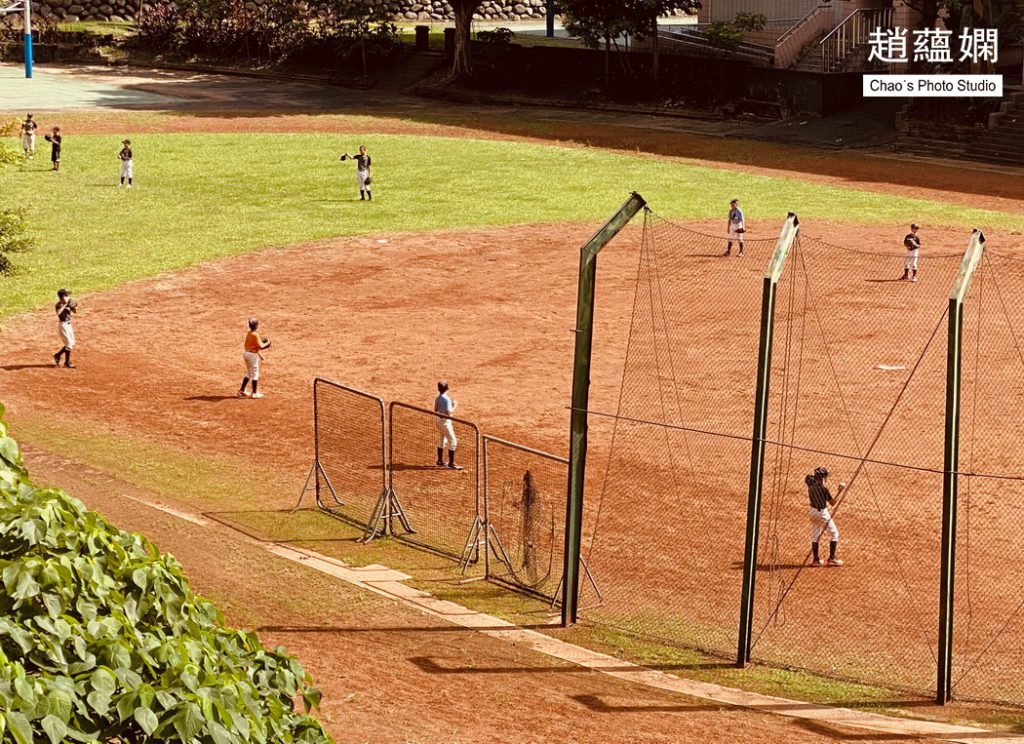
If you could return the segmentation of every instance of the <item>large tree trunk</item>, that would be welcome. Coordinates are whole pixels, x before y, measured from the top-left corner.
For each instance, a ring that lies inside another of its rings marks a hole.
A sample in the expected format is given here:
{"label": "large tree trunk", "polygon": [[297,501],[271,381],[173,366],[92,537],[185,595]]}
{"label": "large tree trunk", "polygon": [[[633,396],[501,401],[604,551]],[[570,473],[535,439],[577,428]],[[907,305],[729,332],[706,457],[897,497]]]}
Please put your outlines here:
{"label": "large tree trunk", "polygon": [[610,68],[611,46],[611,36],[605,36],[605,46],[604,71],[605,83],[606,87],[610,86]]}
{"label": "large tree trunk", "polygon": [[657,81],[659,76],[660,58],[660,41],[658,31],[658,15],[655,13],[652,20],[652,33],[651,42],[652,64],[651,72],[653,81]]}
{"label": "large tree trunk", "polygon": [[453,75],[456,79],[463,80],[471,77],[472,69],[471,50],[470,45],[472,17],[481,0],[454,0],[452,3],[455,22],[455,45],[454,52]]}

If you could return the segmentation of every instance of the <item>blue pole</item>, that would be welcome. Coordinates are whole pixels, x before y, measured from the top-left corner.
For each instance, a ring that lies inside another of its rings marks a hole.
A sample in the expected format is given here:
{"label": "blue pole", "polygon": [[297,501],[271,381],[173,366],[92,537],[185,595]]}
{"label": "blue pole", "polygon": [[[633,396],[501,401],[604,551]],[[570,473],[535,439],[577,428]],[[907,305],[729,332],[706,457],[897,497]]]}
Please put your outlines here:
{"label": "blue pole", "polygon": [[30,32],[25,34],[24,41],[25,45],[25,49],[24,53],[25,57],[25,78],[33,78],[33,59],[32,36]]}

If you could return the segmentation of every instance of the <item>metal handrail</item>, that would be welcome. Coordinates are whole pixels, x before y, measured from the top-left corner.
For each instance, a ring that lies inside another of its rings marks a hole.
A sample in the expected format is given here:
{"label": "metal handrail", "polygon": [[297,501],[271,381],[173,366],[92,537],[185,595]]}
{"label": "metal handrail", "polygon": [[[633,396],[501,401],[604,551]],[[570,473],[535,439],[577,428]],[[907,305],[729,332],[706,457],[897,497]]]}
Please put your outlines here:
{"label": "metal handrail", "polygon": [[867,9],[859,8],[852,12],[820,41],[822,71],[827,73],[842,65],[852,51],[868,41],[873,21],[889,28],[892,24],[892,8],[875,8]]}
{"label": "metal handrail", "polygon": [[853,11],[845,18],[828,34],[822,38],[819,44],[823,44],[831,37],[838,32],[856,15],[866,10],[875,10],[873,9],[868,9],[858,8]]}
{"label": "metal handrail", "polygon": [[832,10],[832,6],[825,3],[822,3],[815,7],[795,24],[788,29],[784,34],[777,39],[776,43],[779,44],[795,33],[797,29],[801,27],[817,14],[824,9]]}

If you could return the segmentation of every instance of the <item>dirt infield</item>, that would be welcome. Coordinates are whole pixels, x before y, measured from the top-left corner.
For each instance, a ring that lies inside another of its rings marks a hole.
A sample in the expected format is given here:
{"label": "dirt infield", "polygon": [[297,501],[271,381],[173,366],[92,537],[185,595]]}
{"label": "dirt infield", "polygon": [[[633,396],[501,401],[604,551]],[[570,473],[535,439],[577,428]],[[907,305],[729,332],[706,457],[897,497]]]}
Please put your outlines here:
{"label": "dirt infield", "polygon": [[[473,420],[487,433],[564,454],[567,428],[578,249],[593,229],[582,225],[539,225],[485,230],[356,238],[278,250],[212,263],[81,299],[75,370],[56,369],[48,362],[56,343],[56,328],[47,311],[13,319],[0,336],[5,351],[0,384],[13,419],[60,421],[86,430],[99,425],[174,449],[182,457],[220,454],[243,466],[277,468],[299,484],[311,457],[310,381],[319,374],[394,400],[429,405],[437,378],[449,379],[462,416]],[[629,229],[601,257],[592,408],[613,411],[618,396],[636,279],[638,228]],[[684,352],[695,362],[756,338],[756,313],[738,313],[732,298],[757,293],[767,254],[751,251],[746,258],[725,260],[716,255],[692,256],[692,270],[712,292],[699,304],[702,336],[689,338]],[[262,379],[263,401],[239,400],[233,396],[243,373],[239,350],[247,316],[259,316],[262,331],[274,341]],[[751,383],[738,368],[707,382],[723,401],[701,424],[712,430],[731,430],[747,419],[744,405]],[[644,567],[631,560],[602,566],[607,583],[616,586],[615,571],[630,569],[619,585],[644,588],[638,596],[678,589],[670,552]],[[829,579],[834,611],[855,596],[865,619],[884,615],[885,595],[872,594],[872,577],[852,571]],[[723,536],[730,523],[720,519],[709,526],[695,511],[679,513],[666,538],[683,550],[690,538],[741,547],[742,534]],[[806,224],[805,230],[844,245],[884,245],[893,241],[889,230]],[[295,496],[244,483],[239,499],[248,508],[279,509],[290,505]],[[867,560],[873,550],[872,521],[844,515],[852,536],[849,558]],[[612,501],[605,516],[604,540],[630,547],[628,505],[617,509]],[[861,341],[843,352],[851,360],[873,347],[871,339],[892,331],[866,317],[857,334]],[[929,232],[930,251],[954,253],[965,248],[967,232]],[[900,292],[933,289],[942,298],[948,275],[924,275],[919,286],[897,285]],[[869,646],[877,624],[865,621],[848,630],[852,644]],[[594,420],[594,470],[597,474],[608,428]],[[718,551],[727,581],[733,581],[736,550]],[[866,284],[857,281],[836,290],[849,302],[864,294]],[[731,594],[723,591],[716,614],[734,612]],[[871,403],[873,386],[859,391],[868,410],[875,411],[884,396]],[[923,587],[921,614],[930,618],[931,593]],[[774,228],[754,223],[750,234],[769,237]],[[713,492],[729,486],[716,475],[707,485]],[[703,471],[716,474],[713,448]],[[717,223],[689,226],[713,233]],[[989,245],[998,246],[1005,236],[991,235]],[[812,615],[819,603],[803,605]],[[900,513],[901,524],[915,515]]]}

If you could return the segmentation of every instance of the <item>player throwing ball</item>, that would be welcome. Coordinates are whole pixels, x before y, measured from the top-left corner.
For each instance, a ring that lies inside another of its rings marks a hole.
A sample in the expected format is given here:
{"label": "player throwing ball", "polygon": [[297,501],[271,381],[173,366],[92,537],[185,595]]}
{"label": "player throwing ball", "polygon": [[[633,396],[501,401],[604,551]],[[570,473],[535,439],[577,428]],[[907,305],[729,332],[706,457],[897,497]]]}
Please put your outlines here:
{"label": "player throwing ball", "polygon": [[727,233],[727,248],[724,255],[728,257],[731,253],[732,247],[734,241],[738,242],[738,257],[744,257],[744,239],[745,229],[744,214],[740,208],[738,199],[733,199],[730,203],[730,209],[728,214]]}
{"label": "player throwing ball", "polygon": [[910,227],[910,232],[904,237],[904,246],[908,250],[904,261],[904,270],[901,280],[909,280],[912,282],[917,282],[919,253],[921,242],[918,235],[919,225],[913,222]]}
{"label": "player throwing ball", "polygon": [[[829,511],[829,505],[835,505],[836,501],[825,484],[830,472],[825,467],[819,467],[805,477],[810,504],[809,513],[811,531],[812,565],[821,567],[822,561],[819,555],[819,541],[826,530],[830,535],[828,566],[842,566],[844,562],[836,557],[839,536],[839,532]],[[846,487],[846,483],[840,483],[837,496],[843,493]]]}
{"label": "player throwing ball", "polygon": [[58,332],[62,345],[61,349],[53,355],[55,365],[60,366],[62,356],[65,368],[72,368],[76,366],[71,360],[71,353],[75,346],[75,337],[71,319],[73,314],[77,313],[77,303],[70,295],[70,291],[63,288],[57,291],[58,301],[55,306],[55,311],[58,318]]}
{"label": "player throwing ball", "polygon": [[126,139],[122,141],[123,148],[119,151],[118,158],[120,161],[120,185],[125,187],[127,179],[127,188],[131,188],[133,181],[133,158],[130,139]]}
{"label": "player throwing ball", "polygon": [[247,386],[251,380],[252,389],[251,398],[256,399],[262,398],[263,394],[258,391],[258,385],[261,362],[263,358],[261,352],[271,346],[270,340],[265,337],[260,337],[257,331],[259,327],[259,320],[251,317],[248,321],[249,332],[245,335],[243,358],[246,369],[246,373],[236,397],[243,398],[248,397],[246,390]]}
{"label": "player throwing ball", "polygon": [[22,146],[26,157],[30,160],[34,158],[35,149],[37,124],[34,120],[32,113],[28,113],[25,120],[21,123],[21,130]]}
{"label": "player throwing ball", "polygon": [[360,193],[360,200],[372,200],[371,184],[372,176],[372,159],[367,153],[367,149],[365,145],[359,146],[359,154],[354,156],[346,152],[340,157],[341,162],[351,158],[356,161],[357,168],[357,183]]}
{"label": "player throwing ball", "polygon": [[[458,442],[451,417],[457,407],[456,403],[448,393],[449,387],[447,381],[442,380],[437,383],[438,395],[435,399],[434,405],[435,419],[438,432],[437,458],[436,466],[460,471],[463,468],[455,463],[455,455]],[[447,466],[444,461],[444,453],[447,448],[448,454]]]}

